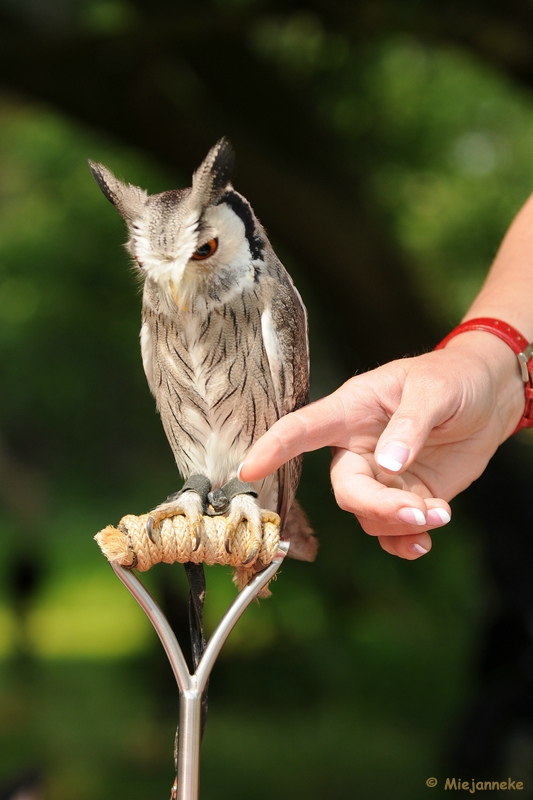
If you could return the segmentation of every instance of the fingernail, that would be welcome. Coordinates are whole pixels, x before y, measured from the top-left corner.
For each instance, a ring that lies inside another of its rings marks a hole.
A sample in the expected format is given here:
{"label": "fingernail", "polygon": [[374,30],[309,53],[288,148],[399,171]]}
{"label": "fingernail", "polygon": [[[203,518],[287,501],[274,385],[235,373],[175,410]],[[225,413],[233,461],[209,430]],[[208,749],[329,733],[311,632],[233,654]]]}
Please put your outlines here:
{"label": "fingernail", "polygon": [[435,526],[445,525],[450,522],[451,518],[450,514],[446,510],[442,508],[429,509],[427,515],[427,521],[428,525]]}
{"label": "fingernail", "polygon": [[239,481],[242,481],[241,474],[241,470],[244,464],[244,459],[239,465],[237,469],[236,476]]}
{"label": "fingernail", "polygon": [[420,545],[416,543],[413,543],[409,544],[408,549],[413,553],[417,555],[424,555],[429,551]]}
{"label": "fingernail", "polygon": [[410,450],[406,445],[400,442],[389,442],[383,449],[376,458],[378,464],[387,469],[394,472],[398,472],[404,465],[408,459]]}
{"label": "fingernail", "polygon": [[406,507],[400,509],[397,514],[399,520],[405,523],[419,525],[426,525],[426,518],[422,511],[416,508]]}

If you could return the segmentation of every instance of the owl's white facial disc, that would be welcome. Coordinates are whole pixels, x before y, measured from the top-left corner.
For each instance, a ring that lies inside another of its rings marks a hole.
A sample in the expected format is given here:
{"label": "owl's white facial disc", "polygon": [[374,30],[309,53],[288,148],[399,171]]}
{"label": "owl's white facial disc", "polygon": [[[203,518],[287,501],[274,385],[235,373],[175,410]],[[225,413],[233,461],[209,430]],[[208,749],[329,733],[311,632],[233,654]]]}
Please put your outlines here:
{"label": "owl's white facial disc", "polygon": [[191,255],[197,247],[199,214],[193,210],[188,212],[178,224],[173,220],[169,220],[166,225],[162,226],[157,214],[154,221],[151,216],[134,221],[129,248],[140,267],[148,278],[161,285],[171,280],[179,282],[184,269]]}
{"label": "owl's white facial disc", "polygon": [[[183,216],[177,232],[169,222],[170,231],[161,230],[158,234],[156,251],[153,236],[140,221],[137,232],[133,231],[131,247],[134,256],[148,278],[156,285],[161,299],[170,312],[174,306],[182,310],[208,308],[219,303],[226,303],[233,295],[253,286],[260,240],[252,237],[251,230],[252,219],[248,204],[236,192],[230,191],[216,204],[205,209],[200,218],[192,212]],[[205,258],[193,258],[194,253],[210,241],[216,242],[216,247],[212,255]]]}

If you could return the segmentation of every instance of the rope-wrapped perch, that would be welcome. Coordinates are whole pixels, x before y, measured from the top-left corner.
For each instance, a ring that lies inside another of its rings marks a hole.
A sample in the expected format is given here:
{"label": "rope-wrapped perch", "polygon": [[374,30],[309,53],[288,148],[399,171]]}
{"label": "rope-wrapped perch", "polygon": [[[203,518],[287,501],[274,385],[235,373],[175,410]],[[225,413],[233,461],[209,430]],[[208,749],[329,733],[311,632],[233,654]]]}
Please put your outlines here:
{"label": "rope-wrapped perch", "polygon": [[280,540],[280,517],[272,511],[261,510],[263,534],[261,548],[250,563],[246,563],[253,548],[253,542],[245,521],[239,524],[231,544],[231,553],[226,549],[227,521],[224,516],[203,516],[200,528],[200,543],[196,548],[196,539],[185,517],[180,515],[165,519],[154,528],[152,533],[154,541],[148,536],[148,522],[150,514],[123,516],[117,528],[108,525],[94,537],[107,559],[128,568],[134,568],[142,573],[157,563],[183,563],[187,562],[228,565],[235,567],[235,582],[239,591],[256,572],[271,563],[277,552]]}

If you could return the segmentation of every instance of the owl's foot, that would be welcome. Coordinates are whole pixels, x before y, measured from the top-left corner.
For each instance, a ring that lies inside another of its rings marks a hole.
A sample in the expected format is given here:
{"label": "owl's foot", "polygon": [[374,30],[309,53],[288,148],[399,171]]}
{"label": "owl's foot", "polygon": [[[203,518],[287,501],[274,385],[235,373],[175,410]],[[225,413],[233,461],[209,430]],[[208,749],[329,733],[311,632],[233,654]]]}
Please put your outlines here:
{"label": "owl's foot", "polygon": [[181,515],[186,518],[191,532],[195,539],[195,550],[199,547],[201,540],[201,533],[202,517],[205,512],[207,501],[207,497],[211,487],[210,481],[205,476],[199,475],[193,475],[186,482],[180,491],[170,495],[165,502],[156,507],[151,513],[147,525],[147,531],[150,538],[154,541],[153,532],[155,527],[164,519]]}
{"label": "owl's foot", "polygon": [[208,503],[212,509],[211,513],[216,515],[228,512],[226,520],[226,539],[225,544],[227,552],[230,553],[237,529],[241,522],[245,522],[252,540],[252,546],[244,564],[252,562],[260,551],[263,533],[261,511],[256,501],[257,494],[252,484],[243,482],[236,478],[231,480],[222,487],[211,492],[207,496]]}
{"label": "owl's foot", "polygon": [[249,534],[253,543],[245,561],[243,563],[243,567],[251,563],[257,556],[260,551],[262,543],[263,531],[261,511],[254,497],[247,494],[238,494],[232,499],[226,525],[226,531],[227,537],[225,543],[227,552],[231,553],[234,538],[238,527],[241,522],[245,522],[247,526]]}

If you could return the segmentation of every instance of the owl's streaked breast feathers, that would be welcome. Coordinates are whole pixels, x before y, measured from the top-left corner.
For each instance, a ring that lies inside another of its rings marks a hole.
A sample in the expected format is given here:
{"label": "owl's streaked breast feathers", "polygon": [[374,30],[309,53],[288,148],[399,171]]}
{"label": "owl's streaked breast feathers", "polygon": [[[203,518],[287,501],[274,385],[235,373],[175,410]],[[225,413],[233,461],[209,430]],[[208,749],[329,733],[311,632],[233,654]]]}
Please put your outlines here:
{"label": "owl's streaked breast feathers", "polygon": [[[120,182],[105,166],[89,162],[98,185],[126,221],[130,236],[127,246],[144,278],[141,342],[144,369],[179,469],[185,479],[194,474],[206,475],[214,490],[231,480],[249,448],[279,417],[304,405],[308,399],[309,364],[306,310],[292,280],[276,256],[248,201],[229,183],[234,154],[226,138],[215,145],[193,177],[191,188],[169,191],[150,196],[140,188]],[[259,506],[278,512],[294,542],[295,557],[313,560],[316,549],[315,541],[299,509],[293,511],[291,525],[288,518],[301,473],[301,459],[296,459],[256,485]]]}

